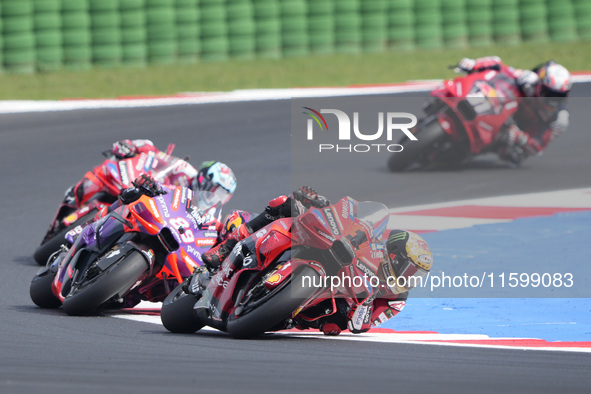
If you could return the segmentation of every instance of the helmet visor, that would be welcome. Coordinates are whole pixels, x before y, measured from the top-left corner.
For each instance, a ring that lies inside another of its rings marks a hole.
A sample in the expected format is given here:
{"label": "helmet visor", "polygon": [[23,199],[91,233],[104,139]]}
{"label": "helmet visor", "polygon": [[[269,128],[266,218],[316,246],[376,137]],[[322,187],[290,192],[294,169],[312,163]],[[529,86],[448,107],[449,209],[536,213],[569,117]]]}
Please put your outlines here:
{"label": "helmet visor", "polygon": [[540,89],[540,96],[542,97],[553,98],[557,98],[557,99],[566,97],[568,96],[568,92],[564,92],[558,91],[551,89],[544,85],[542,85]]}
{"label": "helmet visor", "polygon": [[212,192],[208,191],[198,191],[194,193],[192,200],[192,205],[196,207],[199,211],[205,211],[213,207],[219,203],[223,203],[219,196]]}
{"label": "helmet visor", "polygon": [[211,192],[215,197],[219,201],[223,204],[225,204],[231,199],[232,195],[232,193],[231,193],[222,187],[221,186],[217,186],[212,189]]}
{"label": "helmet visor", "polygon": [[408,291],[417,286],[421,286],[423,279],[429,272],[419,267],[409,258],[401,256],[397,256],[394,260],[390,261],[388,265],[390,268],[390,278],[387,277],[388,285],[395,285],[390,287],[394,292],[394,288],[403,288]]}

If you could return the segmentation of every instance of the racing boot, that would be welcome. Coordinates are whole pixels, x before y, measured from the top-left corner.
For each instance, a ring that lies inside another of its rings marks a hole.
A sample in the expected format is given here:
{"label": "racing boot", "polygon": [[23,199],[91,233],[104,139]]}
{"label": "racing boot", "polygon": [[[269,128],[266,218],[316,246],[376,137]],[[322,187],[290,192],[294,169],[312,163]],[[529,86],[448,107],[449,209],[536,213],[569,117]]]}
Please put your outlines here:
{"label": "racing boot", "polygon": [[233,238],[228,238],[210,249],[202,254],[202,260],[207,267],[210,271],[214,271],[218,269],[220,265],[230,254],[235,245],[239,242]]}

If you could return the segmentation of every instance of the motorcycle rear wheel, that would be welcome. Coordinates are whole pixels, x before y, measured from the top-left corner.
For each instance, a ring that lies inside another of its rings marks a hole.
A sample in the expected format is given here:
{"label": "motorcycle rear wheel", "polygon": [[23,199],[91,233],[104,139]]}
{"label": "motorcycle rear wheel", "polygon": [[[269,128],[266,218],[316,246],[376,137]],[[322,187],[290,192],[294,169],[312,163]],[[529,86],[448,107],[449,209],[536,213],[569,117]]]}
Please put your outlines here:
{"label": "motorcycle rear wheel", "polygon": [[57,273],[46,270],[45,272],[36,275],[32,280],[30,286],[30,298],[36,305],[42,308],[54,309],[62,305],[61,301],[52,293],[52,283]]}
{"label": "motorcycle rear wheel", "polygon": [[437,145],[443,142],[448,136],[440,125],[437,116],[431,116],[420,121],[417,130],[414,134],[417,138],[417,141],[412,141],[406,137],[399,143],[403,146],[403,151],[392,154],[388,161],[388,166],[391,172],[401,172],[406,170],[412,165],[416,163],[421,163],[429,155],[435,151]]}
{"label": "motorcycle rear wheel", "polygon": [[[282,287],[274,291],[270,298],[261,304],[249,310],[250,306],[260,301],[260,299],[254,299],[242,306],[247,312],[242,313],[238,316],[232,314],[229,318],[227,324],[227,332],[233,337],[239,339],[246,339],[255,337],[278,326],[289,318],[291,314],[295,311],[310,297],[319,289],[313,286],[303,286],[303,277],[310,277],[313,283],[318,283],[313,279],[320,275],[312,268],[306,266],[299,272],[292,276],[291,280]],[[265,294],[263,298],[268,297],[270,294]]]}
{"label": "motorcycle rear wheel", "polygon": [[34,257],[35,261],[40,265],[46,265],[49,256],[59,249],[61,244],[67,243],[64,238],[67,232],[73,229],[77,226],[85,223],[90,220],[94,218],[98,210],[94,209],[79,219],[69,226],[59,231],[50,239],[44,243],[43,243],[35,250]]}
{"label": "motorcycle rear wheel", "polygon": [[69,315],[82,315],[90,313],[96,310],[101,305],[115,296],[124,294],[142,277],[149,267],[148,263],[139,251],[134,250],[129,254],[125,256],[106,270],[101,272],[90,280],[79,283],[74,283],[70,292],[65,298],[63,304],[64,311]]}
{"label": "motorcycle rear wheel", "polygon": [[160,314],[162,323],[167,330],[173,333],[194,333],[202,328],[205,325],[197,318],[193,312],[193,307],[200,297],[195,295],[186,293],[183,289],[182,284],[176,287],[166,298],[163,303]]}

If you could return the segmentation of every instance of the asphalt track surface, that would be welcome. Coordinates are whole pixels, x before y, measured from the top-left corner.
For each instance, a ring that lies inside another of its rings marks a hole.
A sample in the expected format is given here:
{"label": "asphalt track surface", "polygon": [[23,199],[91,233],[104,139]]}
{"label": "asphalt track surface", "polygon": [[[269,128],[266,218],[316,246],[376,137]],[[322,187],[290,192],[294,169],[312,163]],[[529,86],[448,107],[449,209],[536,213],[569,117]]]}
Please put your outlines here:
{"label": "asphalt track surface", "polygon": [[[232,340],[221,332],[174,336],[160,326],[104,316],[68,317],[60,310],[40,310],[28,299],[29,282],[38,268],[31,257],[67,187],[82,177],[84,172],[102,161],[100,152],[121,138],[149,138],[163,149],[169,141],[177,143],[176,156],[190,155],[194,163],[207,159],[219,159],[232,166],[239,180],[238,190],[228,207],[260,211],[269,199],[290,190],[289,101],[262,102],[192,105],[136,109],[87,110],[3,115],[0,120],[0,166],[1,170],[0,211],[2,222],[0,281],[0,393],[117,392],[356,392],[586,392],[591,385],[591,356],[581,353],[471,348],[431,345],[393,344],[287,337],[278,333],[253,340]],[[552,144],[543,157],[532,159],[519,169],[509,169],[490,162],[480,162],[458,170],[388,174],[385,165],[386,156],[371,158],[365,165],[348,168],[351,184],[358,177],[371,178],[391,187],[375,191],[375,198],[393,207],[526,192],[555,190],[589,186],[591,162],[590,99],[576,99],[571,101],[572,125],[567,134]],[[572,96],[591,97],[589,84],[578,84]],[[311,171],[309,185],[322,180]]]}

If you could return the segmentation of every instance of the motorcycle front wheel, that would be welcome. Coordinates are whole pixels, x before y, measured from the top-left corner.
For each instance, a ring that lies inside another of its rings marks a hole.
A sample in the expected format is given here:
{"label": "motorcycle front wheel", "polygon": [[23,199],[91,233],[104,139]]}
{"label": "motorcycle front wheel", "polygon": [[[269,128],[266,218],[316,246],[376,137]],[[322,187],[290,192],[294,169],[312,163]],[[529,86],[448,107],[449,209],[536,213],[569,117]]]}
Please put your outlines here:
{"label": "motorcycle front wheel", "polygon": [[194,333],[202,328],[205,325],[197,318],[193,312],[193,307],[200,297],[196,295],[186,293],[183,289],[183,284],[180,284],[167,296],[163,303],[160,314],[162,323],[167,330],[174,333]]}
{"label": "motorcycle front wheel", "polygon": [[128,291],[146,272],[149,267],[148,263],[139,251],[134,250],[104,271],[100,271],[94,262],[81,280],[73,284],[70,292],[65,298],[63,304],[63,308],[66,313],[70,315],[81,315],[91,313],[104,303],[117,295],[122,295]]}
{"label": "motorcycle front wheel", "polygon": [[448,138],[447,134],[440,125],[437,116],[430,116],[420,121],[417,126],[417,130],[414,134],[417,138],[416,142],[405,137],[398,143],[403,146],[403,150],[392,154],[389,159],[388,166],[391,172],[403,172],[416,163],[422,164],[429,155],[435,152],[438,146]]}
{"label": "motorcycle front wheel", "polygon": [[252,338],[257,336],[278,326],[285,321],[307,300],[319,289],[313,286],[303,286],[306,281],[302,278],[308,277],[312,280],[308,283],[316,283],[317,279],[320,275],[312,268],[304,266],[303,269],[291,277],[291,280],[280,287],[265,293],[264,291],[258,296],[249,299],[247,303],[241,305],[242,307],[241,311],[237,316],[235,312],[228,318],[227,327],[227,331],[232,337],[240,339]]}

